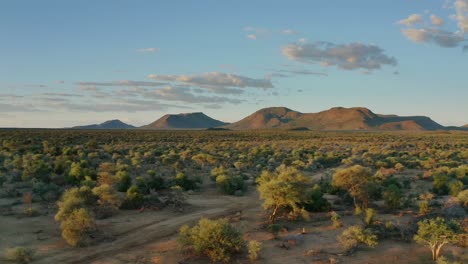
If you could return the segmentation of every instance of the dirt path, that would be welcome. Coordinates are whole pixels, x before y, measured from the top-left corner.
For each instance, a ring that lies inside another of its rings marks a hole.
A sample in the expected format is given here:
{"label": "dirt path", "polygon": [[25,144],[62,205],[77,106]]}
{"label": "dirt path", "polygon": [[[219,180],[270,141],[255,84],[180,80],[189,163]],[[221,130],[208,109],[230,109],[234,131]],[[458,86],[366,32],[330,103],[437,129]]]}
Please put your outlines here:
{"label": "dirt path", "polygon": [[155,241],[175,234],[182,225],[187,224],[193,224],[202,217],[215,218],[234,214],[253,205],[248,197],[236,198],[218,196],[216,199],[196,199],[192,203],[205,206],[194,212],[186,213],[176,217],[171,217],[163,220],[159,220],[153,223],[120,235],[113,242],[105,242],[92,247],[75,249],[68,249],[57,254],[42,257],[33,263],[42,263],[46,264],[55,263],[87,263],[114,256],[120,253],[140,247]]}

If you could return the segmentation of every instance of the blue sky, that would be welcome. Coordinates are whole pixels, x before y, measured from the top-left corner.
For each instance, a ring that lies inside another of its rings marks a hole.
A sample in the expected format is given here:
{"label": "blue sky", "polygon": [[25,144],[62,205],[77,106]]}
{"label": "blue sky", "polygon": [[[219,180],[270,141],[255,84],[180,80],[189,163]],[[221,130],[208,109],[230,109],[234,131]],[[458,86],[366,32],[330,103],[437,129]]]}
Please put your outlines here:
{"label": "blue sky", "polygon": [[377,113],[407,115],[427,115],[443,125],[462,125],[468,123],[468,57],[466,36],[468,31],[468,0],[301,1],[58,1],[17,1],[2,1],[0,16],[0,127],[65,127],[82,124],[99,123],[109,119],[118,119],[136,125],[145,125],[167,113],[194,112],[201,111],[219,120],[235,121],[263,107],[284,106],[303,112],[317,112],[336,106],[352,107],[357,106],[367,107]]}

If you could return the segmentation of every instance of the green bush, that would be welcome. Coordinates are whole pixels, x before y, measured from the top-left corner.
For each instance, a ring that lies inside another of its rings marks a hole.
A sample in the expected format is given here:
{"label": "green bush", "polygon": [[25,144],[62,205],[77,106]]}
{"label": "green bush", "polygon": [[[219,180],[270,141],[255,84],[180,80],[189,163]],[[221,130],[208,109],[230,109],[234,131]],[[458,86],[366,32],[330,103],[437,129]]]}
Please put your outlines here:
{"label": "green bush", "polygon": [[5,259],[9,261],[18,263],[23,264],[32,262],[35,253],[33,249],[22,247],[15,247],[13,248],[7,248],[5,252]]}
{"label": "green bush", "polygon": [[342,222],[340,221],[341,217],[339,214],[334,211],[333,211],[329,214],[331,215],[331,219],[333,227],[338,228],[339,228],[343,226]]}
{"label": "green bush", "polygon": [[211,261],[216,262],[220,261],[225,262],[229,262],[233,254],[240,252],[244,245],[244,241],[242,238],[242,234],[231,225],[229,223],[227,219],[210,220],[202,217],[196,225],[191,228],[186,225],[182,226],[179,233],[178,242],[183,248],[190,248],[196,255],[204,255],[211,259]]}
{"label": "green bush", "polygon": [[251,239],[248,243],[247,247],[248,251],[248,256],[250,261],[255,261],[259,258],[259,254],[261,250],[262,246],[262,243],[258,241],[252,240]]}
{"label": "green bush", "polygon": [[367,208],[365,211],[364,220],[365,225],[368,226],[373,225],[373,224],[375,220],[375,214],[376,216],[375,210],[371,208]]}
{"label": "green bush", "polygon": [[218,175],[216,178],[216,184],[218,188],[221,192],[225,194],[232,195],[236,193],[236,191],[240,191],[244,192],[246,189],[246,185],[242,177],[240,176],[229,176],[222,174],[223,175]]}
{"label": "green bush", "polygon": [[396,209],[400,208],[403,196],[403,192],[402,191],[397,185],[392,184],[387,187],[387,188],[383,195],[384,201],[386,206],[391,209]]}
{"label": "green bush", "polygon": [[307,196],[307,200],[306,202],[302,204],[305,210],[312,212],[322,212],[326,211],[330,209],[330,205],[328,201],[324,198],[323,197],[324,193],[322,192],[321,187],[317,184],[315,184],[307,193],[306,198]]}
{"label": "green bush", "polygon": [[62,196],[60,200],[57,202],[59,209],[55,217],[55,221],[62,221],[75,210],[81,208],[87,208],[95,205],[97,200],[96,196],[92,192],[90,188],[86,186],[83,186],[79,188],[77,187],[71,188],[65,191]]}
{"label": "green bush", "polygon": [[199,178],[194,178],[186,176],[184,173],[177,173],[177,174],[174,180],[175,185],[177,185],[183,188],[185,191],[190,190],[195,190],[199,188],[199,184],[201,183],[201,179]]}
{"label": "green bush", "polygon": [[350,252],[355,249],[356,249],[359,244],[363,244],[370,247],[374,247],[378,244],[377,240],[377,236],[373,234],[369,229],[364,229],[359,226],[351,226],[344,230],[341,235],[338,236],[338,240],[346,252]]}
{"label": "green bush", "polygon": [[60,226],[62,231],[62,236],[66,241],[70,245],[75,247],[80,246],[85,246],[90,244],[91,235],[96,229],[94,220],[86,208],[81,208],[75,210],[63,220]]}
{"label": "green bush", "polygon": [[457,198],[463,207],[467,208],[468,206],[468,189],[466,190],[464,190],[459,193],[458,192]]}
{"label": "green bush", "polygon": [[125,192],[130,188],[132,184],[132,180],[128,173],[125,171],[118,171],[116,175],[117,179],[117,190],[120,192]]}
{"label": "green bush", "polygon": [[144,197],[137,186],[134,185],[128,189],[126,193],[126,197],[121,206],[122,208],[127,209],[136,209],[141,207],[144,203]]}
{"label": "green bush", "polygon": [[463,192],[464,185],[462,181],[458,180],[453,180],[449,182],[448,186],[450,195],[451,195],[456,197],[462,190]]}

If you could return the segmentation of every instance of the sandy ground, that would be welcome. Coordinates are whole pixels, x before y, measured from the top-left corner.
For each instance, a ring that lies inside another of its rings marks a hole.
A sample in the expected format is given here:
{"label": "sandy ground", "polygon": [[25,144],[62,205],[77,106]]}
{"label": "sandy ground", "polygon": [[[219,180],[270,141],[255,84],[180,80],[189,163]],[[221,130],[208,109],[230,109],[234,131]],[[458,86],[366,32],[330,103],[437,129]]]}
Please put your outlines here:
{"label": "sandy ground", "polygon": [[[246,239],[262,241],[263,247],[260,258],[256,263],[269,264],[324,263],[380,263],[431,263],[429,249],[413,242],[409,243],[386,240],[380,241],[376,249],[361,248],[351,256],[344,256],[336,238],[347,226],[360,223],[357,217],[350,215],[343,217],[344,227],[336,229],[332,227],[328,217],[324,214],[313,214],[310,222],[287,222],[288,231],[280,232],[280,238],[292,234],[298,234],[304,227],[308,233],[303,236],[303,242],[288,249],[279,248],[280,239],[273,239],[271,234],[259,229],[260,223],[266,219],[256,192],[251,188],[248,194],[241,197],[219,195],[213,188],[187,196],[189,205],[184,212],[177,212],[169,208],[158,211],[122,211],[116,216],[98,222],[99,229],[113,238],[88,248],[70,248],[61,238],[58,224],[53,221],[53,209],[49,214],[35,217],[25,217],[18,214],[24,209],[21,204],[13,207],[15,214],[0,215],[0,252],[10,246],[27,246],[36,249],[37,254],[33,263],[47,264],[66,263],[120,264],[129,263],[156,264],[177,263],[192,264],[211,263],[205,258],[198,258],[185,254],[178,249],[176,241],[178,229],[184,224],[194,224],[202,217],[214,218],[238,216],[241,211],[241,217],[233,217],[233,224],[244,233]],[[468,263],[467,249],[447,246],[443,251],[443,255],[456,257]],[[249,263],[244,254],[236,257],[233,263]],[[399,219],[394,215],[380,215],[388,219],[405,221],[404,217]],[[14,199],[0,199],[0,205],[14,202]],[[38,208],[42,213],[47,212],[45,208]]]}

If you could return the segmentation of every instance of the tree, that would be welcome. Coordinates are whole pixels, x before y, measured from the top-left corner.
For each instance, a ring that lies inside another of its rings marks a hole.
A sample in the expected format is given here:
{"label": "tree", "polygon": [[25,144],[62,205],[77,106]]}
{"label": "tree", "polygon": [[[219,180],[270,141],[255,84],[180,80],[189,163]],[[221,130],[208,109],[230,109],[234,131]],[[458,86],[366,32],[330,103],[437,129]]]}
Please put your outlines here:
{"label": "tree", "polygon": [[227,219],[210,220],[202,217],[196,225],[191,228],[187,225],[182,226],[179,232],[178,243],[184,248],[190,247],[194,253],[198,255],[205,255],[210,258],[213,262],[221,261],[225,262],[229,262],[233,254],[237,253],[244,247],[245,243],[240,232],[235,229],[229,222]]}
{"label": "tree", "polygon": [[306,194],[310,184],[310,179],[301,173],[294,167],[287,167],[282,165],[273,173],[264,171],[256,181],[259,184],[257,188],[260,194],[260,197],[263,201],[263,208],[268,211],[271,211],[269,219],[273,224],[280,210],[284,210],[286,212],[298,213],[302,211],[300,205],[307,200]]}
{"label": "tree", "polygon": [[97,198],[97,203],[99,207],[95,210],[96,217],[100,219],[108,217],[116,213],[119,207],[121,206],[122,202],[115,189],[110,186],[106,184],[104,184],[97,187],[93,188],[92,192]]}
{"label": "tree", "polygon": [[76,187],[66,190],[63,194],[60,200],[57,202],[59,210],[55,216],[55,221],[62,221],[68,217],[74,210],[81,208],[87,208],[95,205],[97,200],[95,196],[90,188],[86,186],[79,187],[81,188]]}
{"label": "tree", "polygon": [[96,229],[94,220],[86,208],[75,209],[60,225],[62,232],[62,237],[66,240],[68,244],[75,247],[78,246],[84,246],[89,244],[90,236]]}
{"label": "tree", "polygon": [[368,206],[369,199],[372,193],[373,189],[372,177],[371,170],[360,165],[354,165],[354,166],[347,168],[337,170],[333,176],[332,183],[335,186],[341,189],[347,190],[350,195],[353,199],[356,207],[367,208]]}
{"label": "tree", "polygon": [[447,244],[456,242],[458,239],[457,233],[458,229],[457,225],[453,223],[447,223],[442,217],[438,217],[434,219],[426,219],[418,222],[418,230],[416,235],[414,235],[414,239],[417,243],[422,244],[427,244],[431,250],[432,254],[432,258],[435,262],[437,260],[443,247]]}
{"label": "tree", "polygon": [[393,184],[391,184],[384,193],[383,196],[386,206],[391,209],[396,209],[400,207],[401,205],[401,201],[403,196],[403,192],[401,190],[397,185]]}
{"label": "tree", "polygon": [[375,247],[377,244],[377,236],[373,234],[369,229],[364,229],[360,226],[351,226],[345,230],[344,230],[342,234],[338,236],[338,242],[342,245],[346,252],[349,252],[355,249],[360,244],[364,244],[370,247]]}

